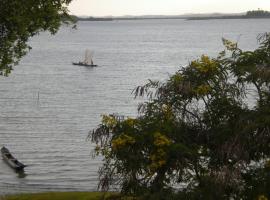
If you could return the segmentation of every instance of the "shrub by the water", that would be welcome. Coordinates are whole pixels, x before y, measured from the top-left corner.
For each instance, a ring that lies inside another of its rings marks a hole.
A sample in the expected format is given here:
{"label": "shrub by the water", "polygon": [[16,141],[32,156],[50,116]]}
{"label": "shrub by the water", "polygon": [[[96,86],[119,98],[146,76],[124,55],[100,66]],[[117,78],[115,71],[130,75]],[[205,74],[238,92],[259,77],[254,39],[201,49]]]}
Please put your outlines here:
{"label": "shrub by the water", "polygon": [[104,116],[102,121],[98,128],[91,133],[92,141],[96,143],[96,154],[101,154],[104,158],[103,167],[99,170],[100,180],[99,185],[101,189],[106,190],[116,187],[121,189],[122,193],[129,195],[135,195],[146,199],[269,199],[270,177],[270,48],[270,34],[264,34],[259,39],[260,45],[255,51],[242,51],[236,43],[223,39],[225,49],[215,58],[211,58],[205,55],[179,70],[164,83],[152,81],[145,85],[135,90],[135,96],[147,96],[149,100],[139,106],[139,116],[135,118],[125,118],[114,115]]}

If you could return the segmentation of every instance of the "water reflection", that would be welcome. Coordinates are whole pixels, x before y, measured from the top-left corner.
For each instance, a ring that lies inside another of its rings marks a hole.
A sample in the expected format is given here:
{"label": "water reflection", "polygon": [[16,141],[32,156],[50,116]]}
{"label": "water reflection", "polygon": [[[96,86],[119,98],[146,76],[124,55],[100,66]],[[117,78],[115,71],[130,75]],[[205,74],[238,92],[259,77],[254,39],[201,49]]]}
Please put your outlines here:
{"label": "water reflection", "polygon": [[27,175],[24,170],[15,170],[16,174],[17,172],[17,177],[20,178],[25,178]]}

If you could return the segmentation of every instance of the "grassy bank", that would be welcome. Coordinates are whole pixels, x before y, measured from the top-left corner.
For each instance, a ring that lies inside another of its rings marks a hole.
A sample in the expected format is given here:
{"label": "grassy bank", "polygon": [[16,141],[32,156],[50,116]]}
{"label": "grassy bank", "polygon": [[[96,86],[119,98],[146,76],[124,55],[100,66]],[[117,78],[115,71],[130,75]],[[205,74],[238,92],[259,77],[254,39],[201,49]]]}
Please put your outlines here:
{"label": "grassy bank", "polygon": [[0,197],[0,200],[100,200],[104,198],[102,197],[106,197],[104,199],[110,200],[115,199],[116,195],[117,197],[119,195],[116,193],[110,193],[92,192],[50,192],[48,193],[26,194],[13,195],[2,197]]}

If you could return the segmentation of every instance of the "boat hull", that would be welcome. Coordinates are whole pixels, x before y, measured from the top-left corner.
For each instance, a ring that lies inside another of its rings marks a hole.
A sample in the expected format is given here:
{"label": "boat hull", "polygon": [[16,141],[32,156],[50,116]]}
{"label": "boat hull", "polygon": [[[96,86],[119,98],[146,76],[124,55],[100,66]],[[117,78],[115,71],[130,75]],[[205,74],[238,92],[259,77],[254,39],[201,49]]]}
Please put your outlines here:
{"label": "boat hull", "polygon": [[74,62],[71,64],[81,66],[92,67],[96,67],[99,65],[90,64],[82,63],[78,62],[80,63],[74,63]]}
{"label": "boat hull", "polygon": [[23,170],[25,167],[25,165],[20,162],[15,158],[12,155],[7,148],[3,147],[1,150],[2,157],[5,162],[12,168],[15,170]]}

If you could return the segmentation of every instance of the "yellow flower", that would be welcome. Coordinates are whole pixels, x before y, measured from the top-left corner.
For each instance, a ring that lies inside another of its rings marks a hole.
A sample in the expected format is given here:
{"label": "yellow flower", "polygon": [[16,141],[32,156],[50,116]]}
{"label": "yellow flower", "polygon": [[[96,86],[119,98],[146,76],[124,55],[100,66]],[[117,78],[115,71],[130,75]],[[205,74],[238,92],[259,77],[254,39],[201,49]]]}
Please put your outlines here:
{"label": "yellow flower", "polygon": [[226,48],[230,51],[236,50],[237,48],[237,43],[231,41],[224,38],[222,38],[223,43]]}
{"label": "yellow flower", "polygon": [[112,149],[115,150],[120,149],[128,145],[131,145],[135,143],[135,139],[132,137],[125,134],[120,135],[118,138],[112,140]]}
{"label": "yellow flower", "polygon": [[130,118],[128,118],[124,121],[131,127],[133,127],[136,123],[136,119]]}
{"label": "yellow flower", "polygon": [[149,167],[151,171],[155,171],[161,167],[166,164],[166,155],[165,151],[161,150],[158,150],[158,151],[150,155],[150,157],[151,163]]}
{"label": "yellow flower", "polygon": [[209,93],[211,89],[209,85],[204,84],[199,86],[194,90],[197,94],[201,95],[205,95]]}
{"label": "yellow flower", "polygon": [[258,200],[268,200],[268,198],[266,196],[262,195],[261,194],[258,198]]}
{"label": "yellow flower", "polygon": [[166,147],[170,145],[172,143],[170,139],[169,139],[164,135],[162,135],[162,134],[158,132],[154,134],[154,145],[158,148],[150,154],[150,159],[151,163],[149,167],[151,169],[149,170],[153,172],[155,171],[166,164],[166,158],[167,154],[166,151]]}
{"label": "yellow flower", "polygon": [[171,106],[164,104],[162,106],[162,112],[163,112],[166,119],[171,119],[173,116],[173,112]]}
{"label": "yellow flower", "polygon": [[207,56],[206,55],[202,55],[201,58],[201,60],[196,60],[191,62],[191,66],[198,70],[199,72],[204,73],[212,72],[217,70],[218,66],[217,62],[215,60],[211,59]]}
{"label": "yellow flower", "polygon": [[157,132],[156,134],[155,132],[154,139],[154,145],[158,147],[162,147],[170,145],[171,143],[170,139],[169,139],[164,135],[160,134],[162,133]]}
{"label": "yellow flower", "polygon": [[114,127],[117,123],[117,120],[115,116],[107,115],[103,115],[102,118],[102,123],[110,128]]}

